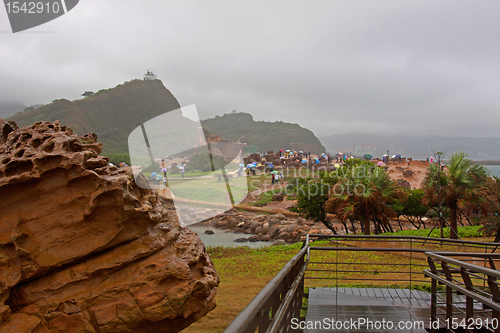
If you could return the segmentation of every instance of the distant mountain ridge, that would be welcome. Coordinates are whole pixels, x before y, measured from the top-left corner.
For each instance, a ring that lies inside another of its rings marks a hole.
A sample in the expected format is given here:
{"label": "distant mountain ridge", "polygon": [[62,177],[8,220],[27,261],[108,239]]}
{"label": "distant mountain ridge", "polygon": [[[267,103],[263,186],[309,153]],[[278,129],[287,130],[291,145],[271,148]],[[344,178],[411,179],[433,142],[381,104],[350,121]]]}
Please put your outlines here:
{"label": "distant mountain ridge", "polygon": [[133,80],[109,89],[103,89],[88,97],[71,102],[65,99],[57,100],[52,103],[36,109],[18,113],[8,119],[16,122],[20,127],[27,126],[39,121],[53,121],[58,120],[64,125],[69,126],[76,134],[83,134],[94,132],[98,135],[98,140],[103,143],[103,154],[107,155],[114,154],[128,154],[128,136],[136,127],[148,120],[172,110],[180,108],[178,101],[164,85],[160,80]]}
{"label": "distant mountain ridge", "polygon": [[251,114],[241,112],[237,113],[233,113],[201,121],[202,126],[209,132],[217,135],[224,140],[233,141],[239,141],[248,145],[253,145],[257,146],[257,151],[264,152],[271,150],[275,152],[280,149],[291,149],[296,150],[309,151],[314,154],[319,154],[325,152],[325,148],[313,132],[296,124],[286,123],[281,121],[275,122],[255,121]]}
{"label": "distant mountain ridge", "polygon": [[433,155],[433,151],[442,151],[446,152],[445,158],[448,158],[454,152],[465,152],[472,160],[500,160],[500,138],[489,137],[483,138],[457,137],[431,136],[425,136],[383,135],[376,135],[364,133],[347,133],[343,134],[338,134],[326,137],[321,137],[321,140],[329,152],[333,153],[342,150],[351,149],[353,154],[358,155],[354,150],[354,144],[370,144],[376,146],[376,150],[372,155],[379,158],[389,150],[390,155],[399,154],[405,157],[411,157],[415,159],[425,159]]}

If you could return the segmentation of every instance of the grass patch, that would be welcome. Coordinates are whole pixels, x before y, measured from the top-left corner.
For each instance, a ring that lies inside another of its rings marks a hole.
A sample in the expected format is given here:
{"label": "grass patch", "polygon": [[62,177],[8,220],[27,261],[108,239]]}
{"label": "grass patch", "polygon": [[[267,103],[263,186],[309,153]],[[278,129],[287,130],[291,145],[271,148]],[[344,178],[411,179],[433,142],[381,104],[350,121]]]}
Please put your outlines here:
{"label": "grass patch", "polygon": [[[398,231],[393,233],[384,233],[383,235],[409,236],[418,236],[436,238],[441,238],[441,230],[437,228],[432,231],[432,232],[429,236],[429,229],[418,229]],[[458,226],[458,234],[460,238],[482,237],[482,233],[480,230],[483,226]],[[443,229],[443,233],[445,238],[450,238],[450,229],[451,228],[447,227]]]}
{"label": "grass patch", "polygon": [[274,189],[276,190],[272,190],[264,192],[260,194],[257,201],[248,204],[250,205],[260,207],[264,206],[271,202],[272,202],[272,198],[274,195],[282,192],[282,189]]}
{"label": "grass patch", "polygon": [[[219,182],[217,177],[212,178],[184,179],[169,179],[168,185],[170,189],[177,197],[192,200],[204,202],[225,203],[230,204],[228,195],[226,182],[223,179]],[[230,188],[232,197],[235,202],[239,202],[243,200],[248,193],[246,178],[230,178],[228,183]]]}
{"label": "grass patch", "polygon": [[211,333],[222,332],[230,323],[264,287],[300,249],[301,244],[271,247],[259,249],[253,249],[246,247],[207,247],[207,251],[210,255],[220,279],[220,284],[216,295],[217,308],[196,322],[191,325],[182,332],[187,333]]}
{"label": "grass patch", "polygon": [[[214,171],[201,172],[203,171],[186,171],[184,175],[185,178],[196,177],[200,177],[208,175]],[[169,179],[182,179],[182,175],[180,171],[177,173],[167,173],[168,180]]]}

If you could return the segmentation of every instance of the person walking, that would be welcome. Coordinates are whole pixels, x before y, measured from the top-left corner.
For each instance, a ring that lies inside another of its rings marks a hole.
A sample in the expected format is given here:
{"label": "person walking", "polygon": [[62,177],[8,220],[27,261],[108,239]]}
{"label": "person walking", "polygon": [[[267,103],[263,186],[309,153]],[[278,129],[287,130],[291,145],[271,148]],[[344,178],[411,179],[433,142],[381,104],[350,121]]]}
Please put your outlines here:
{"label": "person walking", "polygon": [[161,159],[161,172],[163,173],[164,177],[166,177],[167,169],[165,166],[165,162],[164,159]]}
{"label": "person walking", "polygon": [[157,173],[153,171],[151,174],[151,176],[153,184],[153,188],[156,188],[156,177]]}

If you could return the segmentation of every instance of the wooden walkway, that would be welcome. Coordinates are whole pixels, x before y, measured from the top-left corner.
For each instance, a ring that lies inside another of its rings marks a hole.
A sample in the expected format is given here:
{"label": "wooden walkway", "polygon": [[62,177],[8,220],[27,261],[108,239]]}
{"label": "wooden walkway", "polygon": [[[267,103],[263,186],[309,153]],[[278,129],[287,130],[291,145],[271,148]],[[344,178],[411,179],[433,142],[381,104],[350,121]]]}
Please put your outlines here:
{"label": "wooden walkway", "polygon": [[[430,319],[430,294],[426,292],[406,289],[366,288],[309,288],[308,306],[306,318],[306,326],[310,325],[309,329],[304,329],[304,333],[338,332],[407,332],[422,333],[427,332],[423,327],[428,327]],[[340,326],[339,322],[344,324]],[[418,329],[417,325],[421,325]]]}

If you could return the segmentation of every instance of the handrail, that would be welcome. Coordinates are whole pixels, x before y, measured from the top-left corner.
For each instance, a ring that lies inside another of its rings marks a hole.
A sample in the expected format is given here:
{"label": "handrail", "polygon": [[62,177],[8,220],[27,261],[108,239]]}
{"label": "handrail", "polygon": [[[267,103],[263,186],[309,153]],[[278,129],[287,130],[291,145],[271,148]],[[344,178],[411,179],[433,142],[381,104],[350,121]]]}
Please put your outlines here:
{"label": "handrail", "polygon": [[[500,244],[485,242],[442,239],[418,236],[353,235],[333,235],[311,234],[306,237],[301,249],[259,293],[232,322],[223,333],[254,333],[258,327],[258,333],[290,332],[291,328],[283,326],[283,320],[289,319],[291,315],[298,315],[299,310],[298,299],[302,300],[304,279],[325,279],[325,277],[311,277],[305,276],[307,271],[319,271],[308,269],[311,250],[322,251],[345,251],[410,252],[410,289],[412,284],[412,279],[411,263],[411,253],[418,253],[425,254],[430,258],[450,263],[452,265],[460,264],[465,269],[473,269],[481,273],[500,279],[500,272],[460,261],[446,256],[467,256],[481,258],[500,258],[500,253],[494,253]],[[312,239],[318,240],[325,239],[333,240],[374,241],[399,241],[402,245],[398,247],[327,247],[313,246],[314,242]],[[418,246],[424,240],[434,242],[427,245],[438,243],[448,245],[462,245],[467,247],[471,250],[483,250],[487,253],[465,252],[450,252],[426,249]],[[434,284],[438,281],[448,285],[454,282],[437,275],[435,267],[433,271],[416,272],[412,274],[424,274],[431,278]],[[486,300],[482,295],[471,296],[473,291],[459,286],[458,290],[464,294],[481,302]],[[500,303],[490,304],[491,300],[483,303],[496,310],[500,310]],[[409,247],[405,247],[404,242],[409,242]],[[327,272],[331,270],[319,270]],[[489,249],[493,253],[488,253]],[[425,281],[413,280],[419,282]]]}
{"label": "handrail", "polygon": [[463,294],[472,298],[486,305],[495,310],[500,311],[500,304],[494,302],[490,299],[468,290],[437,275],[428,270],[424,270],[424,274],[451,288],[456,290]]}
{"label": "handrail", "polygon": [[277,287],[285,278],[299,260],[301,258],[308,252],[309,244],[308,237],[301,248],[301,249],[280,271],[259,293],[231,323],[225,330],[224,333],[235,333],[246,332],[246,330],[261,310],[262,306],[267,303],[272,296],[274,291]]}
{"label": "handrail", "polygon": [[[486,275],[495,277],[496,278],[500,278],[500,272],[489,268],[479,266],[462,261],[455,259],[450,258],[443,256],[443,254],[452,255],[457,255],[471,257],[476,257],[485,258],[484,254],[478,253],[460,253],[454,252],[446,253],[438,253],[428,252],[425,254],[429,257],[461,267],[468,269],[472,271],[482,273]],[[489,254],[489,257],[492,257],[492,254]],[[498,255],[494,257],[500,257]]]}
{"label": "handrail", "polygon": [[495,248],[500,247],[500,244],[496,243],[488,242],[474,241],[464,240],[446,239],[429,237],[419,236],[408,236],[386,235],[334,235],[314,234],[308,235],[312,237],[325,238],[354,238],[352,239],[361,238],[385,239],[414,240],[432,240],[438,242],[455,243],[460,244],[464,244],[485,245],[495,247]]}
{"label": "handrail", "polygon": [[303,266],[301,270],[294,281],[292,286],[286,295],[277,311],[277,313],[273,319],[270,326],[266,332],[267,333],[276,332],[278,329],[281,322],[285,316],[286,312],[295,293],[301,282],[306,270],[307,266],[307,262]]}
{"label": "handrail", "polygon": [[382,251],[401,252],[415,252],[424,253],[429,251],[430,250],[421,249],[399,248],[394,248],[376,247],[370,248],[372,247],[362,247],[358,248],[354,247],[345,248],[329,247],[310,247],[311,250],[335,251],[379,251],[384,252]]}
{"label": "handrail", "polygon": [[[454,317],[454,311],[464,311],[457,307],[454,298],[454,293],[466,296],[465,303],[465,322],[470,323],[475,317],[475,313],[474,300],[485,305],[481,315],[484,316],[491,311],[491,323],[496,320],[495,327],[495,332],[499,332],[498,325],[498,321],[500,318],[500,301],[499,290],[497,280],[500,276],[500,272],[496,270],[470,263],[463,260],[456,259],[450,257],[459,257],[488,259],[494,269],[493,259],[500,260],[500,254],[494,253],[438,252],[434,251],[425,253],[431,270],[424,270],[424,274],[431,279],[431,320],[437,321],[440,316],[445,316],[445,322],[449,323]],[[445,305],[445,313],[438,313],[438,312],[437,283],[445,285],[446,301],[440,305]],[[446,331],[455,332],[455,328],[448,328]],[[486,282],[489,289],[485,289],[484,282]],[[437,268],[440,263],[441,269]],[[431,332],[436,332],[435,328]],[[478,281],[479,285],[475,285]]]}

